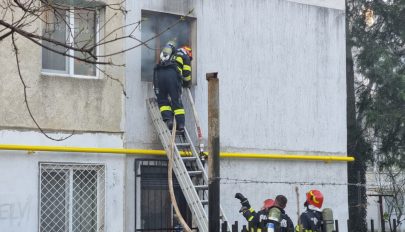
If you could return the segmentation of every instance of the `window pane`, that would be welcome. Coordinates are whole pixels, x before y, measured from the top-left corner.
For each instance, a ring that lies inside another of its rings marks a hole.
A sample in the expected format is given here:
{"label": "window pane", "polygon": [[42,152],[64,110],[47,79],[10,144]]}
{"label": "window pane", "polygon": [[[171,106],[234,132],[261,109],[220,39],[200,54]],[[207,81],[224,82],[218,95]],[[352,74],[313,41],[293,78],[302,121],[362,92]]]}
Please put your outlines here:
{"label": "window pane", "polygon": [[155,36],[159,33],[163,31],[165,32],[157,38],[152,40],[147,43],[148,47],[142,45],[142,63],[141,70],[142,68],[141,79],[144,81],[152,81],[153,71],[154,66],[158,62],[159,58],[160,50],[167,42],[173,40],[177,43],[177,48],[186,45],[191,46],[191,22],[188,20],[182,21],[178,23],[168,31],[165,31],[170,25],[176,23],[180,18],[180,16],[162,13],[142,12],[142,18],[143,20],[141,28],[141,37],[142,41],[146,41]]}
{"label": "window pane", "polygon": [[[90,48],[96,44],[96,12],[92,10],[75,10],[74,19],[74,26],[75,24],[74,33],[74,40],[76,48],[83,48],[85,49]],[[74,74],[79,75],[96,76],[96,68],[94,64],[90,64],[82,61],[74,60]],[[83,53],[79,51],[75,51],[75,56],[78,57],[88,59],[94,61],[96,60],[87,53]],[[96,54],[95,50],[91,53]]]}
{"label": "window pane", "polygon": [[79,232],[84,231],[89,232],[93,232],[97,231],[97,170],[75,170],[73,177],[73,220],[73,232]]}
{"label": "window pane", "polygon": [[[68,19],[66,11],[58,10],[54,11],[47,11],[45,14],[45,22],[47,22],[43,24],[43,35],[47,38],[66,44],[67,38],[67,27]],[[60,54],[54,52],[45,48],[42,48],[42,69],[54,70],[66,73],[68,69],[67,62],[67,57]],[[45,46],[62,53],[68,53],[65,47],[58,46],[53,43],[42,40],[42,44]]]}
{"label": "window pane", "polygon": [[41,172],[41,204],[40,208],[41,212],[40,221],[40,232],[53,231],[67,231],[68,227],[68,172],[64,170],[43,169]]}

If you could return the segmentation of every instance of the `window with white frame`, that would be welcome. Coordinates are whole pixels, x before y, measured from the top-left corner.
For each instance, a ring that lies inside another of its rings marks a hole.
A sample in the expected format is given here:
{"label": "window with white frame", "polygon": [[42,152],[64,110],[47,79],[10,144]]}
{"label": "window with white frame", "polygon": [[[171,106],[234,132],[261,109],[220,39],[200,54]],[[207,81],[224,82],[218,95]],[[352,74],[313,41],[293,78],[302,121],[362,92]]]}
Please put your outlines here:
{"label": "window with white frame", "polygon": [[40,214],[39,221],[40,232],[50,232],[54,231],[73,232],[99,232],[104,231],[105,197],[105,165],[82,164],[40,163]]}
{"label": "window with white frame", "polygon": [[73,58],[74,57],[91,61],[95,61],[94,57],[87,52],[83,52],[87,49],[92,49],[92,54],[97,56],[98,51],[96,44],[99,37],[99,19],[101,7],[93,7],[77,8],[71,7],[66,10],[58,8],[48,10],[45,14],[42,28],[43,36],[48,39],[72,47],[80,49],[80,51],[66,48],[53,42],[42,40],[42,72],[46,74],[58,74],[70,76],[86,77],[97,77],[97,71],[96,65]]}

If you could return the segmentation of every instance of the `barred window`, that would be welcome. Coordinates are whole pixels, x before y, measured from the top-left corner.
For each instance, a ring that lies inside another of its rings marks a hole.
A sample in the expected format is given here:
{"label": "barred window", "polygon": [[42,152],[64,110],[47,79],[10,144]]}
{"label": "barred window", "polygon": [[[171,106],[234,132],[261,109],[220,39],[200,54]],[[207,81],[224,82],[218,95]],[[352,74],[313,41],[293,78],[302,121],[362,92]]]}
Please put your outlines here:
{"label": "barred window", "polygon": [[40,232],[100,232],[104,231],[105,197],[105,165],[82,164],[40,163]]}
{"label": "barred window", "polygon": [[[135,162],[136,177],[135,184],[137,189],[138,187],[141,193],[134,196],[138,206],[135,213],[140,213],[140,218],[135,215],[136,223],[136,227],[135,231],[153,231],[157,232],[170,231],[181,231],[174,228],[180,227],[180,225],[171,202],[168,186],[168,160],[144,159],[137,159]],[[181,213],[188,225],[192,225],[192,215],[176,177],[173,180],[173,189],[179,209]],[[195,228],[191,231],[196,231]]]}

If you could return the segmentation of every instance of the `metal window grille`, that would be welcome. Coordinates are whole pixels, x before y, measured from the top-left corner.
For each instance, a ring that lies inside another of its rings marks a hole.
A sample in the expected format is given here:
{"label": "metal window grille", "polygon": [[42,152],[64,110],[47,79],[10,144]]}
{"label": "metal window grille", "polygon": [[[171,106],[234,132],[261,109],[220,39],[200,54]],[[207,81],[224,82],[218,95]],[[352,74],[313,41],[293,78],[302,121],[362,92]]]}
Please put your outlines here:
{"label": "metal window grille", "polygon": [[40,163],[40,232],[104,232],[105,193],[105,165],[83,164]]}
{"label": "metal window grille", "polygon": [[[168,160],[146,159],[137,159],[135,162],[136,177],[135,184],[135,189],[139,188],[139,195],[135,194],[135,200],[138,205],[136,213],[140,213],[139,218],[135,214],[136,226],[135,231],[152,231],[156,232],[171,231],[179,231],[174,228],[179,228],[179,223],[175,215],[168,190],[167,170]],[[179,184],[174,177],[173,182],[174,191],[176,198],[176,200],[183,217],[189,225],[192,225],[192,216]],[[194,227],[192,231],[197,231]]]}

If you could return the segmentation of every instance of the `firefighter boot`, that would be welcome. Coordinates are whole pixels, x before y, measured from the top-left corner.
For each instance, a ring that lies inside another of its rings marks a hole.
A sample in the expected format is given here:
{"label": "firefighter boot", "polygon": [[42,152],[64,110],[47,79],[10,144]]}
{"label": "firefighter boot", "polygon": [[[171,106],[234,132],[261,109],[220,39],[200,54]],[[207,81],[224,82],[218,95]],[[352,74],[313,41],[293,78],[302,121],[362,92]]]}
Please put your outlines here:
{"label": "firefighter boot", "polygon": [[170,131],[173,129],[173,120],[171,119],[167,119],[163,121],[165,122],[167,126]]}
{"label": "firefighter boot", "polygon": [[184,131],[184,126],[185,128],[184,123],[179,123],[176,129],[178,132],[183,133]]}
{"label": "firefighter boot", "polygon": [[177,126],[176,130],[181,133],[185,132],[184,131],[185,125],[185,118],[184,114],[179,114],[181,115],[175,115],[177,124]]}

